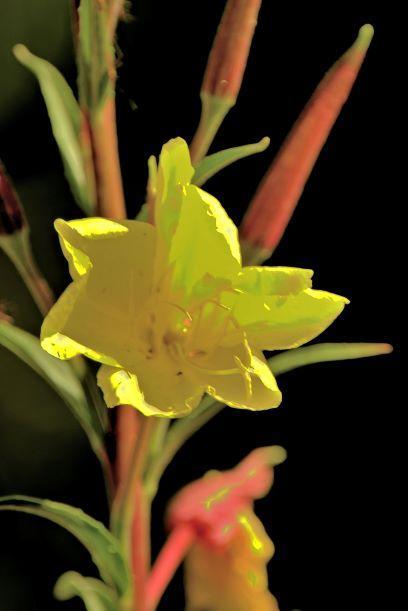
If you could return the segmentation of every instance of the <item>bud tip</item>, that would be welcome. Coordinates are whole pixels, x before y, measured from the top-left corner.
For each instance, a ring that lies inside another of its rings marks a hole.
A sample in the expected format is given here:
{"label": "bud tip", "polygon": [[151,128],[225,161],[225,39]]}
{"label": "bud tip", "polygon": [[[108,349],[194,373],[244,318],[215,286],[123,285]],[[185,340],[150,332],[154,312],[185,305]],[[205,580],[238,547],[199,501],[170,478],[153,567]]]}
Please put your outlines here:
{"label": "bud tip", "polygon": [[25,57],[27,57],[30,53],[27,47],[21,43],[17,44],[13,47],[13,53],[17,60],[22,61],[23,61]]}
{"label": "bud tip", "polygon": [[370,24],[364,24],[360,29],[356,41],[353,45],[355,49],[359,51],[366,52],[370,44],[374,34],[374,27]]}
{"label": "bud tip", "polygon": [[392,345],[388,343],[385,343],[380,345],[382,353],[383,354],[388,354],[392,353],[394,349]]}

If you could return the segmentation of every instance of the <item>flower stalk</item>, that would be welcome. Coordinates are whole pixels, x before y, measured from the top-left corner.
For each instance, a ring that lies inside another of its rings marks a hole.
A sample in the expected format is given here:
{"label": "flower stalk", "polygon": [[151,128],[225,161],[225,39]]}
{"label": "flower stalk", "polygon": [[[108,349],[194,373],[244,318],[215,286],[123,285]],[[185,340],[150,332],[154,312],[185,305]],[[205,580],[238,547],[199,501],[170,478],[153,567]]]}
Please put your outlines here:
{"label": "flower stalk", "polygon": [[115,92],[116,76],[115,53],[109,28],[112,18],[116,26],[117,21],[112,16],[112,12],[117,3],[94,0],[81,1],[74,13],[74,29],[77,33],[76,49],[79,78],[79,101],[83,118],[83,128],[84,144],[88,145],[89,140],[92,153],[92,160],[87,155],[88,165],[93,162],[97,196],[97,208],[100,215],[109,218],[126,218],[126,213],[119,157],[116,121]]}
{"label": "flower stalk", "polygon": [[151,437],[156,423],[154,419],[141,416],[140,427],[136,442],[134,443],[132,456],[125,477],[119,485],[112,509],[111,520],[112,530],[121,542],[131,565],[134,581],[134,589],[133,598],[135,611],[146,611],[145,600],[145,590],[150,558],[149,542],[150,538],[147,528],[149,523],[148,514],[149,510],[143,488],[142,480]]}
{"label": "flower stalk", "polygon": [[116,116],[115,99],[112,97],[107,100],[102,108],[91,121],[92,140],[94,149],[95,168],[97,180],[98,198],[98,206],[99,214],[107,218],[115,218],[117,219],[126,218],[126,212],[119,158],[116,122]]}
{"label": "flower stalk", "polygon": [[179,567],[183,561],[195,538],[195,531],[191,525],[187,524],[181,524],[172,530],[167,540],[154,564],[147,583],[147,611],[155,611],[168,585]]}

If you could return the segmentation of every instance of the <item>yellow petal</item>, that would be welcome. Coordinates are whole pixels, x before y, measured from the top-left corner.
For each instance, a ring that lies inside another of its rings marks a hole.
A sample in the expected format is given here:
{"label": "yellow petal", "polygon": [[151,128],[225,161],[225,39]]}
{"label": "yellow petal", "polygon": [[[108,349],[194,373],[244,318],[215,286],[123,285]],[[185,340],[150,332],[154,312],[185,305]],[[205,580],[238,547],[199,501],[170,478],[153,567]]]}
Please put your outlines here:
{"label": "yellow petal", "polygon": [[263,410],[276,407],[281,403],[282,397],[274,377],[261,353],[256,355],[251,353],[246,345],[242,344],[229,347],[218,346],[212,354],[205,356],[197,356],[189,361],[190,365],[189,374],[197,383],[205,386],[208,393],[216,399],[232,407],[253,410]]}
{"label": "yellow petal", "polygon": [[170,242],[178,223],[184,195],[183,189],[191,180],[195,170],[191,164],[188,146],[186,142],[181,138],[175,138],[166,143],[162,148],[159,161],[157,180],[157,189],[155,203],[155,222],[161,237],[167,248],[169,248]]}
{"label": "yellow petal", "polygon": [[169,284],[173,292],[179,295],[178,300],[185,303],[198,295],[207,294],[210,285],[214,291],[219,284],[219,280],[229,283],[241,269],[241,259],[237,229],[217,200],[191,183],[194,170],[191,164],[187,143],[179,137],[163,145],[159,162],[155,203],[155,222],[158,232],[158,249],[155,273],[155,283],[163,284],[163,279],[169,280],[169,264],[172,271],[172,278]]}
{"label": "yellow petal", "polygon": [[[250,345],[263,350],[271,350],[295,348],[313,339],[323,332],[337,317],[342,311],[348,302],[346,298],[327,292],[307,289],[297,294],[291,294],[280,296],[267,296],[245,293],[223,296],[223,304],[231,306],[232,314],[237,322],[245,331]],[[230,345],[237,341],[237,333],[232,332],[229,337],[224,340],[225,345]]]}
{"label": "yellow petal", "polygon": [[124,224],[102,219],[86,219],[67,223],[59,221],[57,225],[72,272],[74,280],[44,320],[41,334],[42,346],[50,353],[61,358],[69,358],[80,352],[100,362],[128,368],[135,361],[136,355],[144,349],[144,339],[141,331],[151,290],[153,263],[155,248],[155,229],[144,223],[128,221]]}
{"label": "yellow petal", "polygon": [[136,373],[103,365],[98,371],[98,384],[103,390],[106,403],[110,407],[122,404],[130,404],[147,416],[157,416],[173,418],[183,416],[191,412],[199,403],[203,394],[203,389],[187,378],[185,374],[178,365],[163,353],[161,356],[143,360],[138,365]]}
{"label": "yellow petal", "polygon": [[84,288],[85,281],[80,281],[70,284],[47,315],[43,323],[41,331],[41,347],[51,354],[61,359],[68,359],[81,354],[100,362],[115,364],[114,359],[80,342],[80,335],[77,340],[65,335],[64,331],[74,311],[75,315],[78,298]]}
{"label": "yellow petal", "polygon": [[233,287],[255,295],[281,295],[296,294],[312,286],[312,282],[313,270],[289,267],[248,266],[243,269]]}
{"label": "yellow petal", "polygon": [[191,184],[185,188],[185,201],[181,209],[178,226],[173,238],[169,255],[169,262],[174,266],[173,278],[175,287],[181,289],[189,296],[195,291],[200,291],[199,283],[208,277],[231,281],[236,278],[241,269],[241,257],[237,229],[220,204],[214,197]]}
{"label": "yellow petal", "polygon": [[59,235],[62,248],[65,256],[69,262],[71,275],[74,279],[87,273],[92,266],[93,260],[107,260],[112,253],[118,258],[122,255],[126,256],[126,251],[131,247],[132,255],[137,247],[137,241],[146,233],[154,234],[154,230],[150,225],[136,221],[115,221],[97,217],[93,217],[66,222],[62,219],[57,219],[54,224]]}

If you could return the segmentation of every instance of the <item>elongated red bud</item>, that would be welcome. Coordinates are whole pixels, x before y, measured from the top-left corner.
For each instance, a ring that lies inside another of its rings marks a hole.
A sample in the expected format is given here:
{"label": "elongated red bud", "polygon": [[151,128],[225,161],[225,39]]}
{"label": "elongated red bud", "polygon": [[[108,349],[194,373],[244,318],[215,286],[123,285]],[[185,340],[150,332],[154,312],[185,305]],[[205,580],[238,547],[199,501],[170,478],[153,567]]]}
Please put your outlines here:
{"label": "elongated red bud", "polygon": [[223,120],[228,112],[235,103],[241,86],[262,0],[228,0],[210,53],[201,89],[202,112],[199,126],[190,147],[193,164],[202,159],[207,152]]}
{"label": "elongated red bud", "polygon": [[266,260],[277,246],[291,217],[318,156],[353,86],[373,35],[373,27],[365,24],[360,30],[358,37],[353,45],[334,65],[321,82],[289,134],[273,163],[260,185],[244,218],[240,231],[243,253],[247,262],[260,262]]}
{"label": "elongated red bud", "polygon": [[204,77],[201,92],[229,99],[233,105],[236,101],[241,85],[261,4],[261,0],[228,0],[210,54]]}

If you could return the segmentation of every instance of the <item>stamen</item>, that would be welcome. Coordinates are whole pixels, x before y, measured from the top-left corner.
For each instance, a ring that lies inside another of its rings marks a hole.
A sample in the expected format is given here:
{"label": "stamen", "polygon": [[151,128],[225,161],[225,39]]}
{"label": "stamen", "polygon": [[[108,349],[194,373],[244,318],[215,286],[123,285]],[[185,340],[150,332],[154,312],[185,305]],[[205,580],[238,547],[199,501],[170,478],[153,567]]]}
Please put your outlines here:
{"label": "stamen", "polygon": [[[192,331],[190,338],[190,344],[193,344],[196,338],[196,336],[201,324],[204,308],[207,304],[211,303],[216,306],[230,313],[230,308],[220,303],[216,299],[210,298],[203,301],[190,312],[198,311],[198,317],[193,321],[194,323]],[[224,335],[226,327],[228,323],[228,318],[227,318],[222,329],[221,334],[219,338],[214,340],[213,344],[216,345]],[[215,311],[208,316],[207,324],[211,325],[211,321],[215,314]]]}
{"label": "stamen", "polygon": [[241,373],[239,368],[223,369],[212,369],[204,367],[195,363],[188,358],[186,356],[181,346],[178,344],[173,346],[178,356],[183,363],[195,369],[209,373],[213,375],[219,375],[221,376],[226,375],[239,374]]}
{"label": "stamen", "polygon": [[165,301],[158,302],[175,308],[181,312],[185,315],[189,322],[191,322],[194,320],[193,319],[190,313],[179,305],[171,302]]}

